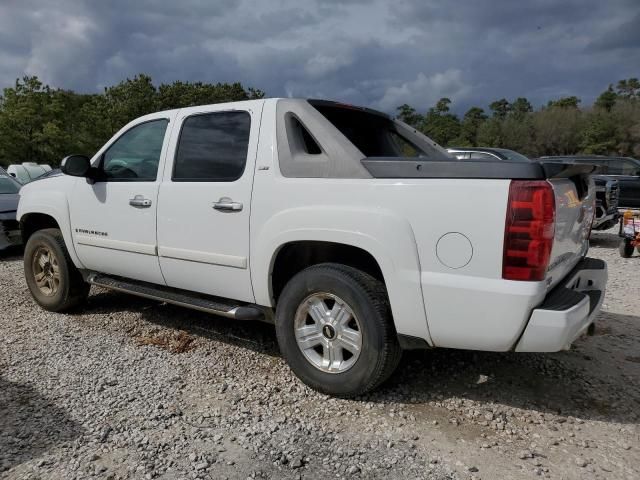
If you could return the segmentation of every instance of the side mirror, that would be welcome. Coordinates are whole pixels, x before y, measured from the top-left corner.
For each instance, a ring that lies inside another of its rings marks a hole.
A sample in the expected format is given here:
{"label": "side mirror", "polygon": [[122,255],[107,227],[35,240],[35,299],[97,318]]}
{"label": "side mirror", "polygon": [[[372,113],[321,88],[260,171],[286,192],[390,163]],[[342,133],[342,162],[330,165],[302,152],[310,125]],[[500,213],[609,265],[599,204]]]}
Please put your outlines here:
{"label": "side mirror", "polygon": [[16,178],[16,174],[12,172],[8,174],[10,175],[10,176],[14,178]]}
{"label": "side mirror", "polygon": [[64,174],[77,177],[87,177],[90,171],[91,167],[90,160],[87,156],[81,155],[71,155],[64,158],[61,163],[61,170]]}

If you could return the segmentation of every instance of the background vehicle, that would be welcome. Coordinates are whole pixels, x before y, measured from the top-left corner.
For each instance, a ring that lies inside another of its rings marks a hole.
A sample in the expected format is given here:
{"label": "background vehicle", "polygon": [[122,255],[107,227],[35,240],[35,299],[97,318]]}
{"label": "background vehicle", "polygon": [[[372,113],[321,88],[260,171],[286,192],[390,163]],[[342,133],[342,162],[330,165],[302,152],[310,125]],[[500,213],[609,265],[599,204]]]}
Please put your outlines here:
{"label": "background vehicle", "polygon": [[529,161],[529,158],[513,150],[499,148],[479,147],[451,147],[446,150],[458,159],[496,160],[504,160],[521,162],[525,162]]}
{"label": "background vehicle", "polygon": [[[594,230],[606,230],[616,225],[620,215],[618,212],[618,190],[619,192],[618,180],[610,177],[611,176],[592,175],[596,188],[596,210],[592,228]],[[446,150],[459,159],[494,159],[525,162],[528,161],[541,161],[538,159],[531,159],[513,150],[496,148],[480,147],[451,147]],[[543,157],[554,162],[553,157]]]}
{"label": "background vehicle", "polygon": [[594,164],[600,166],[599,176],[605,178],[613,179],[619,181],[618,206],[622,209],[640,209],[640,160],[628,157],[585,156],[559,156],[555,157],[541,157],[540,160],[546,162],[568,162],[578,164]]}
{"label": "background vehicle", "polygon": [[26,184],[52,170],[50,166],[45,164],[38,164],[34,162],[23,162],[25,163],[11,165],[7,168],[7,172],[22,184]]}
{"label": "background vehicle", "polygon": [[0,166],[0,251],[12,246],[20,244],[21,240],[19,225],[16,219],[16,212],[18,207],[19,197],[19,193],[21,185],[4,170]]}
{"label": "background vehicle", "polygon": [[373,110],[319,100],[267,99],[186,108],[146,115],[125,126],[91,160],[78,154],[64,159],[61,174],[24,186],[18,214],[26,244],[24,260],[26,282],[35,300],[47,310],[63,311],[83,303],[91,284],[169,302],[241,320],[274,321],[281,352],[296,375],[313,388],[338,396],[359,395],[376,387],[396,369],[403,348],[445,347],[497,351],[556,351],[567,348],[577,336],[589,329],[603,300],[607,276],[606,263],[586,257],[595,191],[589,176],[594,167],[499,160],[453,160],[442,148],[413,128]]}

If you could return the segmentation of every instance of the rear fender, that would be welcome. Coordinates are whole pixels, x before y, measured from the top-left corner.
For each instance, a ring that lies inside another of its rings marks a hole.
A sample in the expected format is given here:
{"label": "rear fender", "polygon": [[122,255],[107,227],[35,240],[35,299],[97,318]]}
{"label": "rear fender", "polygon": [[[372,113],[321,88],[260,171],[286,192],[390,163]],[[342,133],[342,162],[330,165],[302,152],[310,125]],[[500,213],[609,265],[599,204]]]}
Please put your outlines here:
{"label": "rear fender", "polygon": [[397,333],[422,338],[431,343],[424,306],[420,278],[420,265],[413,231],[408,221],[388,212],[376,210],[308,206],[285,210],[270,218],[259,231],[252,234],[251,257],[250,261],[255,297],[258,304],[270,306],[274,305],[270,279],[275,259],[280,249],[287,243],[298,241],[326,241],[358,247],[370,253],[376,260],[383,274],[390,301]]}

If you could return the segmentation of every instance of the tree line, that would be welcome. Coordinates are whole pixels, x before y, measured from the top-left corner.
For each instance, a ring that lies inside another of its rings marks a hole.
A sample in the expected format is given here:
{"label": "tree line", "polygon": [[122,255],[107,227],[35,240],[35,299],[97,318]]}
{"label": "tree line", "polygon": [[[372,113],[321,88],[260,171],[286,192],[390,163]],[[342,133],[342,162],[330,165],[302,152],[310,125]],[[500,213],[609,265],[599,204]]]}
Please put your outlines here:
{"label": "tree line", "polygon": [[[0,98],[0,166],[30,161],[57,166],[63,157],[71,153],[93,154],[119,129],[134,118],[156,111],[205,104],[261,98],[266,95],[262,90],[246,88],[239,83],[176,82],[155,86],[150,76],[141,74],[95,94],[85,94],[47,86],[33,75],[18,79],[13,87],[5,88]],[[461,118],[452,112],[450,98],[442,98],[424,113],[407,104],[398,107],[398,118],[420,130],[443,146],[480,146],[510,148],[532,157],[581,153],[592,154],[640,156],[640,80],[631,77],[611,86],[598,97],[594,105],[583,108],[579,98],[571,96],[553,100],[536,110],[526,98],[520,97],[511,102],[504,98],[491,102],[488,111],[476,106],[470,108]]]}
{"label": "tree line", "polygon": [[553,100],[536,110],[526,98],[520,97],[511,102],[504,98],[491,102],[488,112],[479,107],[471,107],[461,119],[450,111],[451,100],[443,97],[432,107],[422,114],[408,104],[398,107],[398,118],[418,129],[443,146],[479,146],[509,148],[533,158],[546,155],[597,154],[607,155],[640,156],[640,82],[636,77],[619,81],[600,94],[593,106],[581,108],[581,98],[571,96]]}
{"label": "tree line", "polygon": [[0,166],[24,162],[47,163],[56,167],[63,157],[72,153],[92,155],[117,131],[128,122],[142,115],[162,110],[198,105],[261,98],[265,95],[261,90],[243,87],[240,83],[229,83],[177,82],[155,86],[149,76],[141,74],[110,87],[98,94],[84,94],[45,85],[35,76],[29,76],[16,80],[15,87],[5,88],[0,99]]}

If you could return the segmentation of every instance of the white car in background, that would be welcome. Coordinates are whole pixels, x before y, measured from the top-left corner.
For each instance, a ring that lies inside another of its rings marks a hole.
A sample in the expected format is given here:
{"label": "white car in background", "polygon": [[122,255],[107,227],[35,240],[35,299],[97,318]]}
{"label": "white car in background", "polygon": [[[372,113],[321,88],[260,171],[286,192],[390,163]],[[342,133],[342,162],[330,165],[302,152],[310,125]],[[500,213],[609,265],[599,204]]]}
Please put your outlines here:
{"label": "white car in background", "polygon": [[7,173],[18,180],[23,185],[30,182],[52,170],[51,166],[44,164],[38,164],[34,162],[24,162],[21,164],[12,164],[7,169]]}

